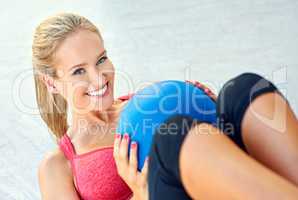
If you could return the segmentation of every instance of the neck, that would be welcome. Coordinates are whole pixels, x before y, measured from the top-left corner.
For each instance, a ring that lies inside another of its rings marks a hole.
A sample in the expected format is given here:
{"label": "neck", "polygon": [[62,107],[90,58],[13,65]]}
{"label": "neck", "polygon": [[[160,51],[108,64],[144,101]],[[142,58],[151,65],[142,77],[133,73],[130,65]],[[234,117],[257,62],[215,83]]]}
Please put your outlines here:
{"label": "neck", "polygon": [[93,136],[98,136],[98,135],[102,136],[106,135],[106,134],[108,130],[106,130],[110,124],[109,115],[107,112],[103,112],[93,111],[85,114],[81,114],[73,113],[72,118],[72,124],[70,128],[70,134],[72,138],[75,138],[80,140],[82,139],[93,138]]}
{"label": "neck", "polygon": [[73,112],[72,115],[72,123],[68,131],[71,138],[75,140],[79,143],[84,144],[91,143],[92,139],[99,137],[101,140],[111,140],[116,130],[117,121],[119,116],[119,113],[122,107],[126,102],[121,102],[116,101],[108,110],[102,111],[95,111],[89,112],[85,114],[81,114]]}

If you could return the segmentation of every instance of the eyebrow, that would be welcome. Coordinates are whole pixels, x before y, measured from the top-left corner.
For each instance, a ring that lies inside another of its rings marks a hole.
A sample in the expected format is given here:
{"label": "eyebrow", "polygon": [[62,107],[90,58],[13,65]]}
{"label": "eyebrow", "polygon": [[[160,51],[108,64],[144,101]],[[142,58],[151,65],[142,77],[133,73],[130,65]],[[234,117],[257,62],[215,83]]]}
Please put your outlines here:
{"label": "eyebrow", "polygon": [[[77,64],[73,66],[68,70],[71,71],[74,69],[74,68],[86,65],[88,64],[85,62],[83,63]],[[106,50],[105,50],[97,56],[97,60],[101,57],[106,54]]]}

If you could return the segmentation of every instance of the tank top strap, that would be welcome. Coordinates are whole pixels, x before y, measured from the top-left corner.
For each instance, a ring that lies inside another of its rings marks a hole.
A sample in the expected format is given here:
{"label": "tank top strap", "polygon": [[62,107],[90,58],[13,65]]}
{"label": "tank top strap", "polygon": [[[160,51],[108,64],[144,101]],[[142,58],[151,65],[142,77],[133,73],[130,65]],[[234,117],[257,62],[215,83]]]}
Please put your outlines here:
{"label": "tank top strap", "polygon": [[62,137],[59,142],[59,145],[60,149],[61,149],[68,160],[72,160],[75,154],[74,146],[73,145],[70,138],[69,137],[66,133]]}

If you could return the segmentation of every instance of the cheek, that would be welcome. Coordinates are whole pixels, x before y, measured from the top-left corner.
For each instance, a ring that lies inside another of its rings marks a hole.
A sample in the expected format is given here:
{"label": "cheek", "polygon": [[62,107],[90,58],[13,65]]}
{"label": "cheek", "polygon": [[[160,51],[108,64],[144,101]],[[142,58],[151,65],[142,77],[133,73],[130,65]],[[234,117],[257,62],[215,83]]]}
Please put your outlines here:
{"label": "cheek", "polygon": [[86,97],[87,97],[85,93],[86,93],[86,87],[85,85],[75,84],[76,85],[72,84],[67,87],[67,98],[68,100],[71,104],[72,105],[76,107],[82,107],[87,103],[83,101],[86,101]]}
{"label": "cheek", "polygon": [[110,65],[109,67],[105,67],[104,70],[102,67],[101,71],[102,70],[100,73],[105,77],[106,81],[110,81],[112,88],[113,86],[113,85],[115,77],[115,73],[114,68],[113,69]]}
{"label": "cheek", "polygon": [[108,80],[111,81],[110,84],[111,82],[110,86],[113,90],[115,78],[115,71],[110,71],[112,72],[107,75],[108,76]]}
{"label": "cheek", "polygon": [[108,75],[109,77],[114,76],[115,70],[113,65],[110,61],[106,61],[108,62],[103,66],[102,71],[103,73]]}

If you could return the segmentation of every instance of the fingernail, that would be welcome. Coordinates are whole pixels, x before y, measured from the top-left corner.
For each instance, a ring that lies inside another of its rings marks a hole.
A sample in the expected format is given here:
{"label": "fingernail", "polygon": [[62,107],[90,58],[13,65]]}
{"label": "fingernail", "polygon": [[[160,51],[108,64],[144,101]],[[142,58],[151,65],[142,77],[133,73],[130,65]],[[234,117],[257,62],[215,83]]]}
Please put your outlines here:
{"label": "fingernail", "polygon": [[131,144],[131,148],[136,148],[137,144],[134,140]]}
{"label": "fingernail", "polygon": [[116,136],[117,139],[120,139],[121,138],[121,134],[117,133]]}
{"label": "fingernail", "polygon": [[126,132],[124,135],[124,139],[127,140],[128,140],[129,136]]}
{"label": "fingernail", "polygon": [[204,91],[207,93],[211,92],[210,91],[210,90],[206,88]]}

